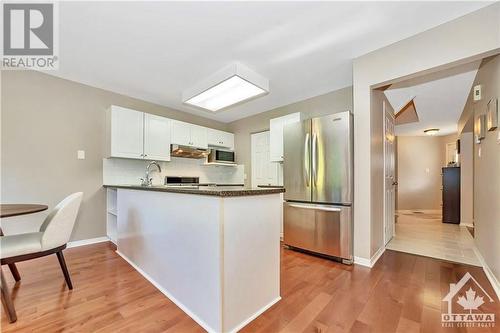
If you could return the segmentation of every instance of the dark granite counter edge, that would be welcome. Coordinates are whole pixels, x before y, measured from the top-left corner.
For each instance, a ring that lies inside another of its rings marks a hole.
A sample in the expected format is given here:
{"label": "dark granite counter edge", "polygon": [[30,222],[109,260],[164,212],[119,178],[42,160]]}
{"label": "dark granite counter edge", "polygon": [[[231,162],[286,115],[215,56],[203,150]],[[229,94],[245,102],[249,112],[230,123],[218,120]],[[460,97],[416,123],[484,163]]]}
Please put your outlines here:
{"label": "dark granite counter edge", "polygon": [[173,193],[189,194],[200,195],[212,196],[227,197],[250,196],[272,194],[281,193],[285,192],[284,188],[264,188],[252,189],[230,190],[217,189],[216,187],[213,189],[183,189],[179,188],[157,187],[155,186],[149,187],[126,185],[103,185],[103,187],[108,188],[117,188],[148,191],[153,191]]}

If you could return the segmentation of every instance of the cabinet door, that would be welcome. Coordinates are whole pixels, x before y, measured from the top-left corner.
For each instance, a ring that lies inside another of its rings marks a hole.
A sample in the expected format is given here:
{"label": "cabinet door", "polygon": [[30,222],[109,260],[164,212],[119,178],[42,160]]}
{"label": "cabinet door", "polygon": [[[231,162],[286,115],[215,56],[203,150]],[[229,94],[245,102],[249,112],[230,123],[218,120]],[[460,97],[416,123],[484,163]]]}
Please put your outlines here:
{"label": "cabinet door", "polygon": [[190,138],[191,138],[190,143],[190,145],[199,148],[208,148],[207,137],[207,129],[203,127],[195,125],[191,125]]}
{"label": "cabinet door", "polygon": [[143,135],[144,113],[133,110],[115,106],[112,106],[111,111],[111,157],[133,158],[142,159],[143,155]]}
{"label": "cabinet door", "polygon": [[270,119],[270,161],[274,162],[283,161],[283,127],[281,118]]}
{"label": "cabinet door", "polygon": [[296,112],[282,117],[276,118],[270,120],[270,160],[274,162],[279,162],[283,161],[283,130],[285,125],[292,123],[301,122],[301,116],[300,112]]}
{"label": "cabinet door", "polygon": [[172,121],[171,128],[171,142],[172,144],[183,145],[191,145],[191,124],[186,123],[177,121]]}
{"label": "cabinet door", "polygon": [[222,145],[222,132],[214,129],[207,128],[207,141],[208,145],[218,147]]}
{"label": "cabinet door", "polygon": [[149,114],[145,114],[144,119],[144,158],[150,160],[170,161],[171,124],[169,119],[164,117]]}
{"label": "cabinet door", "polygon": [[207,142],[209,146],[220,147],[226,148],[232,150],[234,150],[234,135],[231,133],[217,130],[213,129],[207,128]]}
{"label": "cabinet door", "polygon": [[234,150],[234,135],[233,133],[225,132],[221,132],[222,141],[223,147],[228,148],[226,149]]}

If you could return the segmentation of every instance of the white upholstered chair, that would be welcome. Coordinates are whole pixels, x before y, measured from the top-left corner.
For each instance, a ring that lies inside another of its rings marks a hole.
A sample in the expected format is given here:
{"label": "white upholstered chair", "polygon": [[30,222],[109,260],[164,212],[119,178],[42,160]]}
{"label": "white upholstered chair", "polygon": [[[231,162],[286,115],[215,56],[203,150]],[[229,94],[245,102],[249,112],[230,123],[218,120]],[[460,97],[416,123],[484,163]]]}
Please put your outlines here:
{"label": "white upholstered chair", "polygon": [[[62,251],[65,249],[71,235],[82,199],[83,193],[79,192],[70,195],[60,202],[46,218],[42,224],[39,231],[35,232],[4,236],[0,237],[0,251],[1,265],[4,265],[37,258],[53,254],[57,255],[67,285],[69,289],[73,289],[72,283],[66,265]],[[8,311],[10,322],[16,321],[15,311],[5,281],[2,269],[1,274],[1,287],[2,299]]]}

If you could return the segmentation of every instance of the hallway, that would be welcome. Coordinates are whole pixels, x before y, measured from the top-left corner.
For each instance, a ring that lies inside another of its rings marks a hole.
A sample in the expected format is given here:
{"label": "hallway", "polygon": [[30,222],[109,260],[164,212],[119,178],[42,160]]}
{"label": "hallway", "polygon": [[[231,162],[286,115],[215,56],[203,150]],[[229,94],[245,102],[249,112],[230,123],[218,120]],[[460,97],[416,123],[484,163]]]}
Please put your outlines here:
{"label": "hallway", "polygon": [[419,211],[397,210],[395,237],[387,244],[387,249],[451,261],[470,265],[481,266],[480,262],[474,251],[474,241],[469,231],[463,226],[442,223],[439,211]]}

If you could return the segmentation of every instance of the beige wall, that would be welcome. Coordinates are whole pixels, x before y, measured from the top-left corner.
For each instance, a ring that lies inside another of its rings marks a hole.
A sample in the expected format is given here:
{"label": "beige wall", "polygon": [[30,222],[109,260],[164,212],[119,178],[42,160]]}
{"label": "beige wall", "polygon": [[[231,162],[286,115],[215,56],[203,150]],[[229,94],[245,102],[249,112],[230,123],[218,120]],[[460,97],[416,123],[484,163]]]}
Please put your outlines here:
{"label": "beige wall", "polygon": [[445,166],[446,154],[446,144],[452,142],[456,142],[456,133],[448,136],[438,136],[434,137],[424,136],[399,136],[397,145],[398,193],[398,210],[440,210],[442,201],[441,182],[441,168]]}
{"label": "beige wall", "polygon": [[[102,162],[104,150],[104,110],[114,104],[197,124],[226,130],[227,125],[210,120],[81,84],[32,71],[2,71],[1,86],[1,202],[23,202],[44,203],[52,207],[71,192],[84,191],[84,199],[72,238],[74,240],[86,239],[105,235],[105,192],[102,187]],[[2,227],[8,232],[26,231],[34,228],[43,220],[44,214],[2,220]],[[79,149],[86,150],[86,160],[77,160],[76,154]]]}
{"label": "beige wall", "polygon": [[288,105],[233,122],[229,124],[229,130],[235,134],[236,158],[238,164],[244,164],[247,177],[245,184],[250,186],[251,180],[251,144],[250,135],[253,133],[269,130],[269,120],[278,117],[288,114],[297,112],[301,112],[304,118],[310,118],[348,110],[352,110],[352,87],[347,87],[332,92]]}
{"label": "beige wall", "polygon": [[372,183],[371,177],[379,175],[374,171],[379,167],[375,165],[379,159],[380,150],[372,145],[372,140],[379,140],[383,133],[375,133],[371,131],[372,117],[383,116],[376,110],[371,110],[371,91],[373,87],[407,79],[479,59],[500,49],[500,3],[496,3],[482,9],[414,36],[375,51],[355,59],[353,63],[353,89],[355,152],[354,179],[354,255],[361,259],[369,259],[379,250],[371,243],[382,244],[384,240],[378,239],[383,233],[379,232],[376,240],[371,234],[373,230],[383,230],[383,220],[378,216],[372,216],[372,205],[380,205],[379,197],[383,195],[383,189],[377,181]]}
{"label": "beige wall", "polygon": [[[479,144],[474,144],[474,213],[475,239],[476,245],[494,275],[500,282],[500,157],[500,129],[486,133],[485,139]],[[481,65],[473,85],[482,84],[482,101],[472,102],[472,90],[469,96],[464,111],[463,119],[469,115],[474,115],[474,119],[486,112],[486,105],[492,97],[500,98],[500,55],[493,58],[486,59]],[[481,155],[478,154],[481,149]]]}

